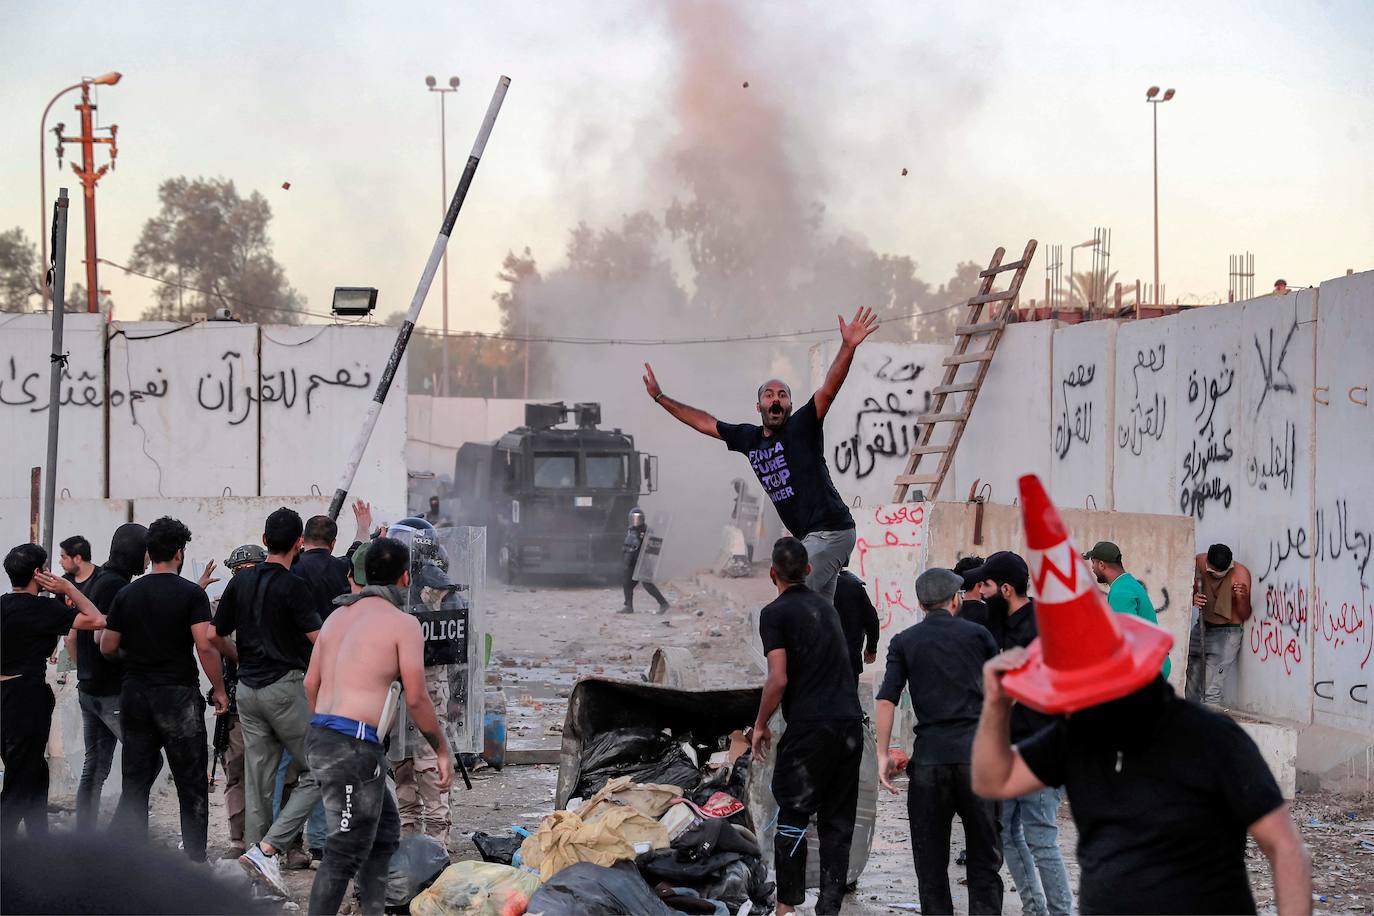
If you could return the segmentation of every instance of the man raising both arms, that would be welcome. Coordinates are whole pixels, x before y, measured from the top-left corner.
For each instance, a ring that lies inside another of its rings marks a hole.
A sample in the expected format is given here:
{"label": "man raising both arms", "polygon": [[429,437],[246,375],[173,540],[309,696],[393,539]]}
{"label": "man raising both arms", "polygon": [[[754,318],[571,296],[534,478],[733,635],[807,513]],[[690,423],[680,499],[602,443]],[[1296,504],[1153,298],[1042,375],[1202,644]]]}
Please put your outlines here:
{"label": "man raising both arms", "polygon": [[439,788],[446,791],[452,779],[450,754],[425,684],[423,637],[418,619],[400,609],[409,580],[409,553],[398,540],[382,537],[367,544],[364,561],[367,586],[339,601],[339,607],[325,622],[316,641],[305,680],[306,697],[315,712],[306,741],[309,768],[321,786],[330,831],[309,901],[310,914],[337,914],[349,880],[354,879],[363,914],[383,913],[389,862],[399,843],[400,822],[396,802],[386,786],[386,757],[378,735],[381,716],[392,683],[400,679],[411,719],[438,756]]}
{"label": "man raising both arms", "polygon": [[788,531],[805,545],[812,569],[805,584],[833,603],[838,570],[845,565],[855,544],[855,522],[831,481],[824,455],[823,421],[850,370],[855,350],[879,325],[873,310],[861,307],[849,323],[839,316],[841,345],[823,383],[810,400],[794,413],[790,386],[774,378],[759,386],[756,407],[764,425],[722,423],[706,412],[665,396],[648,363],[643,380],[649,395],[674,417],[703,434],[723,440],[729,450],[745,454]]}

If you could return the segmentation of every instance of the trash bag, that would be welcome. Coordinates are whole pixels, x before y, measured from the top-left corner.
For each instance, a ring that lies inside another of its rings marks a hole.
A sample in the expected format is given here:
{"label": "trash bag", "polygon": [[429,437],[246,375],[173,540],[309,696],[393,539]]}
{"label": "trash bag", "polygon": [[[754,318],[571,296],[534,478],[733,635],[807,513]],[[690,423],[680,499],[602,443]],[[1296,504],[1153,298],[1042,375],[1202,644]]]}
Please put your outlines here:
{"label": "trash bag", "polygon": [[539,887],[538,877],[525,871],[501,864],[471,861],[463,861],[448,867],[431,886],[418,894],[410,904],[410,916],[516,916],[525,912],[530,897]]}
{"label": "trash bag", "polygon": [[676,916],[675,911],[663,903],[642,877],[632,862],[621,862],[609,868],[582,861],[565,868],[544,884],[530,897],[527,910],[528,916],[582,916],[591,912],[603,916]]}
{"label": "trash bag", "polygon": [[689,792],[697,786],[701,779],[697,766],[683,750],[679,740],[646,726],[611,729],[588,740],[583,748],[579,778],[574,795],[588,799],[602,789],[608,781],[616,777],[627,776],[635,783],[667,784],[678,787],[682,792]]}
{"label": "trash bag", "polygon": [[483,860],[487,862],[510,865],[523,840],[520,836],[513,834],[506,836],[491,835],[481,831],[476,831],[472,836],[472,840]]}
{"label": "trash bag", "polygon": [[733,912],[746,898],[761,906],[769,902],[775,886],[767,880],[767,868],[760,857],[733,851],[717,852],[703,858],[691,861],[681,858],[681,850],[659,850],[641,855],[635,861],[643,876],[654,883],[665,882],[674,887],[692,888],[703,896],[730,904]]}
{"label": "trash bag", "polygon": [[422,890],[430,885],[449,866],[449,857],[445,845],[436,838],[424,834],[402,839],[390,861],[386,897],[387,906],[404,907]]}

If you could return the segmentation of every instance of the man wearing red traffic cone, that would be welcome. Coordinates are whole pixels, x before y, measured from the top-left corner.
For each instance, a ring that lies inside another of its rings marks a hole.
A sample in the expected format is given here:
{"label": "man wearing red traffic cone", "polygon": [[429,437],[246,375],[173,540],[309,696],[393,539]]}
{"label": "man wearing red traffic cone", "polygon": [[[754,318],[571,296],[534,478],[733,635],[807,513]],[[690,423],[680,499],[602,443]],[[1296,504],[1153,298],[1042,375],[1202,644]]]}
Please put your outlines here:
{"label": "man wearing red traffic cone", "polygon": [[[1277,785],[1252,740],[1233,721],[1176,696],[1159,672],[1173,638],[1167,632],[1140,619],[1110,612],[1038,478],[1028,475],[1019,481],[1031,574],[1038,595],[1039,637],[1027,648],[1005,652],[984,666],[984,707],[973,747],[974,791],[988,798],[1010,798],[1047,786],[1065,786],[1079,836],[1080,906],[1083,913],[1255,913],[1245,865],[1245,835],[1252,835],[1272,865],[1279,913],[1311,913],[1311,873],[1307,855]],[[1009,712],[1013,700],[1064,718],[1013,748],[1009,738]]]}

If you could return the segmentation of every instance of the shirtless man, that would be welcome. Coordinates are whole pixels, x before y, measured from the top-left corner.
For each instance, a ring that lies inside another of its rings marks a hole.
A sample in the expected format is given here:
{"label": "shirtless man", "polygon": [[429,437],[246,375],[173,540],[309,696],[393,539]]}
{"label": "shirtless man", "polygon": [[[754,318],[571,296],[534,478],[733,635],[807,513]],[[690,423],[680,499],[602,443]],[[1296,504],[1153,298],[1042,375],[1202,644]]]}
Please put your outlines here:
{"label": "shirtless man", "polygon": [[337,914],[349,880],[354,878],[363,914],[383,913],[389,862],[399,843],[400,824],[396,801],[386,787],[386,758],[377,730],[391,684],[400,680],[411,719],[437,754],[441,788],[446,789],[452,780],[451,757],[424,682],[423,637],[418,619],[400,609],[408,582],[409,558],[405,545],[385,536],[366,544],[365,562],[366,587],[341,600],[320,631],[305,679],[306,697],[315,713],[307,740],[307,759],[321,786],[330,831],[308,905],[310,914]]}

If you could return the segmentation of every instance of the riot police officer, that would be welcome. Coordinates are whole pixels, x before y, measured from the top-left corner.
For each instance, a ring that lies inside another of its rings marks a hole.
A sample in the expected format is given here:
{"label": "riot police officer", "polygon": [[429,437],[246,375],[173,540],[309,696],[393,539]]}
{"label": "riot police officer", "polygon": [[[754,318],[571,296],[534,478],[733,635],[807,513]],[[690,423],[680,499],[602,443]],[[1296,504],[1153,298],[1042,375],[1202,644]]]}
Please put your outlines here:
{"label": "riot police officer", "polygon": [[[624,606],[618,613],[634,613],[633,602],[634,587],[639,584],[634,577],[636,567],[647,533],[647,524],[645,514],[638,506],[629,512],[629,524],[623,544],[624,566],[623,576]],[[670,606],[667,600],[652,581],[645,580],[642,584],[647,592],[659,603],[657,614],[666,613]]]}

